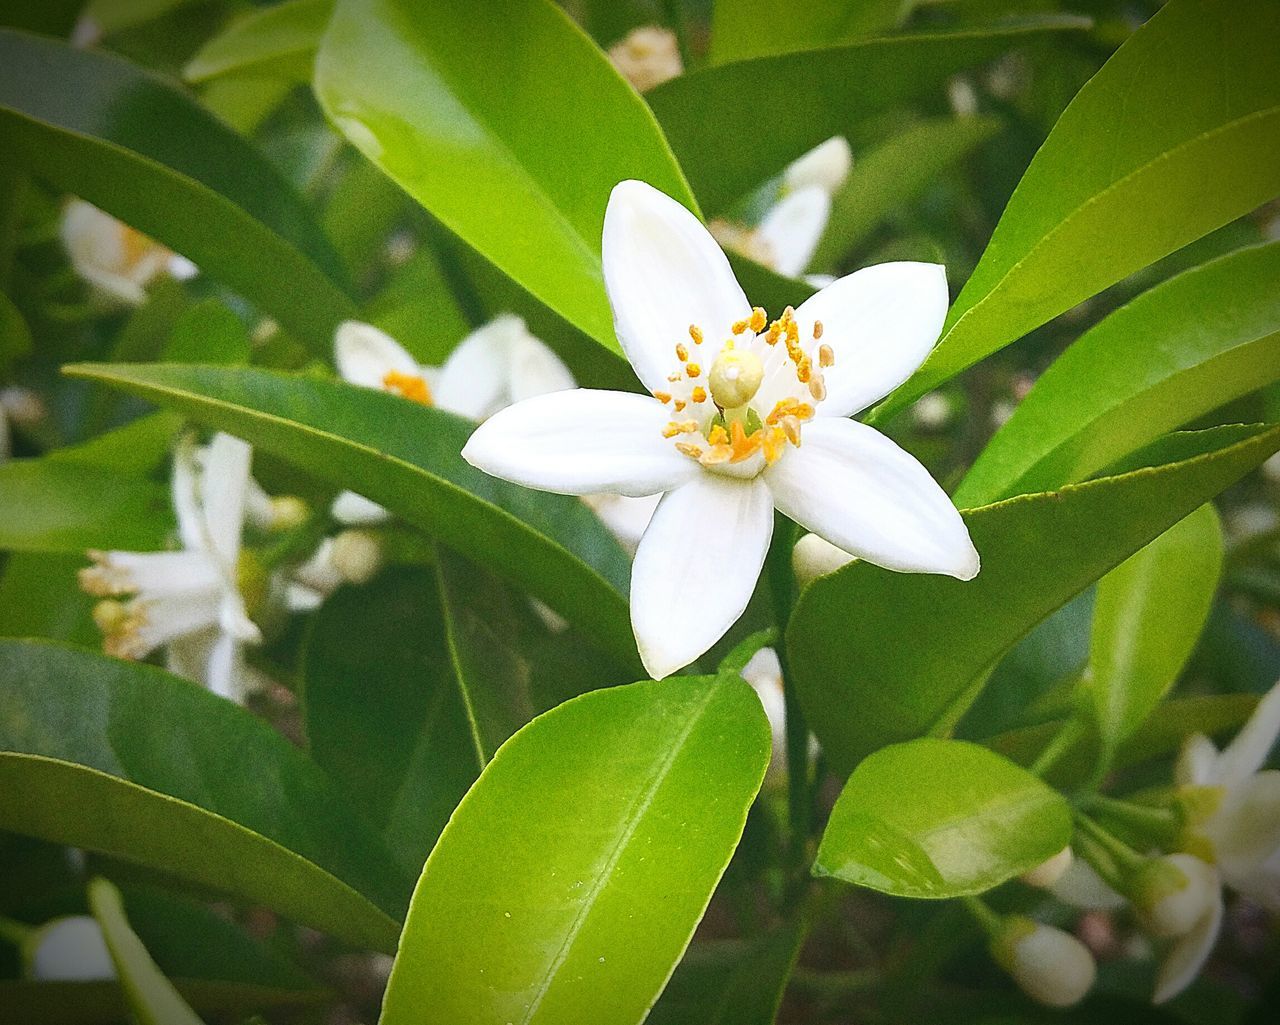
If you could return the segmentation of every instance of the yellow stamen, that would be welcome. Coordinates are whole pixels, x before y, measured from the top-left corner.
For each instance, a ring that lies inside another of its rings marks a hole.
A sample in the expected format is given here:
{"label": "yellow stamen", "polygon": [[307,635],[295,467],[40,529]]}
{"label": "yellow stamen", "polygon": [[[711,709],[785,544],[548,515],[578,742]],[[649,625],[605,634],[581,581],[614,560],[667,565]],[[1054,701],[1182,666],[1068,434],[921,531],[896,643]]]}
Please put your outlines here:
{"label": "yellow stamen", "polygon": [[686,365],[685,370],[687,377],[692,379],[700,376],[701,372],[701,368],[699,364],[691,362]]}
{"label": "yellow stamen", "polygon": [[693,459],[700,459],[703,455],[703,449],[698,445],[684,441],[675,443],[675,448],[681,453]]}
{"label": "yellow stamen", "polygon": [[767,321],[767,315],[764,309],[760,307],[754,307],[748,325],[754,333],[758,333],[765,328]]}
{"label": "yellow stamen", "polygon": [[714,447],[727,445],[729,441],[729,437],[728,433],[723,426],[717,424],[713,425],[707,436],[708,442]]}
{"label": "yellow stamen", "polygon": [[678,361],[684,362],[688,360],[688,348],[682,343],[677,343],[675,350]]}
{"label": "yellow stamen", "polygon": [[823,376],[819,373],[812,376],[808,383],[809,391],[815,401],[822,401],[828,395]]}
{"label": "yellow stamen", "polygon": [[823,322],[819,320],[815,320],[813,327],[813,336],[814,340],[818,340],[822,337],[824,330]]}
{"label": "yellow stamen", "polygon": [[699,327],[691,324],[688,329],[689,334],[692,340],[695,344],[700,345],[703,343],[703,333]]}
{"label": "yellow stamen", "polygon": [[403,374],[395,370],[390,370],[384,376],[382,382],[384,389],[409,400],[428,406],[432,405],[432,395],[428,384],[425,379],[419,376],[410,374]]}
{"label": "yellow stamen", "polygon": [[833,366],[835,361],[835,356],[832,347],[828,344],[824,344],[820,346],[818,351],[820,367],[827,368]]}
{"label": "yellow stamen", "polygon": [[731,329],[734,335],[740,335],[745,332],[748,327],[750,322],[749,319],[743,319],[733,323]]}
{"label": "yellow stamen", "polygon": [[706,390],[702,386],[697,386],[692,390],[691,399],[695,404],[699,404],[705,402],[707,398]]}
{"label": "yellow stamen", "polygon": [[686,408],[687,402],[683,400],[676,399],[674,403],[674,409],[676,413],[682,412]]}
{"label": "yellow stamen", "polygon": [[655,391],[653,394],[656,399],[665,405],[671,401],[672,396],[668,392]]}
{"label": "yellow stamen", "polygon": [[800,447],[801,441],[801,427],[799,419],[793,415],[786,415],[781,422],[781,428],[786,438],[796,447]]}
{"label": "yellow stamen", "polygon": [[678,422],[672,421],[663,429],[663,436],[669,438],[673,437],[679,434],[688,434],[697,432],[699,428],[696,420],[689,420]]}
{"label": "yellow stamen", "polygon": [[730,446],[726,444],[713,445],[705,454],[698,458],[702,465],[706,466],[717,465],[728,461],[731,457],[733,452]]}

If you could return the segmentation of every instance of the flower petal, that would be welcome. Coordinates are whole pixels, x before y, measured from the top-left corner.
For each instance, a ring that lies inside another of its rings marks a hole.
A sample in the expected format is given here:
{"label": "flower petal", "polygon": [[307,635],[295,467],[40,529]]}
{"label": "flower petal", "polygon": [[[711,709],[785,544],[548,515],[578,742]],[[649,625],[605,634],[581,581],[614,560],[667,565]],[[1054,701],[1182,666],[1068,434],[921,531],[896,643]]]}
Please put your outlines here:
{"label": "flower petal", "polygon": [[1126,899],[1110,887],[1084,858],[1074,858],[1066,870],[1049,889],[1057,899],[1070,906],[1090,910],[1111,910],[1120,908],[1127,903]]}
{"label": "flower petal", "polygon": [[669,410],[651,397],[629,393],[579,389],[529,399],[500,411],[476,429],[462,451],[463,458],[484,472],[534,489],[572,495],[607,492],[639,497],[666,491],[704,472],[694,460],[680,454],[662,432],[669,421]]}
{"label": "flower petal", "polygon": [[584,495],[584,499],[614,536],[633,554],[651,519],[661,496],[655,495],[634,498],[618,495]]}
{"label": "flower petal", "polygon": [[844,184],[852,168],[853,157],[850,145],[844,137],[836,136],[828,139],[792,162],[784,171],[784,183],[789,190],[798,190],[812,186],[820,187],[829,195],[834,195]]}
{"label": "flower petal", "polygon": [[551,348],[525,329],[515,341],[511,357],[510,376],[510,396],[513,403],[539,395],[574,389],[578,385],[570,370]]}
{"label": "flower petal", "polygon": [[964,522],[946,494],[914,458],[874,429],[851,420],[820,419],[804,426],[801,447],[789,451],[764,473],[778,509],[803,526],[853,555],[893,571],[947,574],[962,580],[972,579],[979,571],[979,559]]}
{"label": "flower petal", "polygon": [[700,657],[734,624],[746,607],[755,588],[773,532],[773,510],[769,490],[760,479],[738,480],[702,472],[693,480],[663,498],[637,550],[631,585],[631,619],[642,661],[653,679],[661,679]]}
{"label": "flower petal", "polygon": [[892,391],[918,368],[935,345],[943,325],[949,304],[944,266],[912,262],[891,262],[868,267],[835,281],[804,302],[795,313],[803,339],[812,338],[814,321],[823,322],[822,340],[833,348],[836,363],[824,372],[827,394],[819,409],[819,416],[846,416],[860,411]]}
{"label": "flower petal", "polygon": [[643,182],[628,179],[614,186],[606,211],[603,232],[603,272],[617,336],[639,379],[650,392],[667,389],[667,376],[678,368],[674,350],[677,343],[689,343],[689,325],[697,325],[710,338],[720,338],[734,322],[750,315],[750,307],[724,253],[700,221],[681,204]]}
{"label": "flower petal", "polygon": [[252,455],[252,448],[241,439],[219,432],[205,449],[200,489],[205,529],[209,548],[228,572],[234,573],[240,552]]}
{"label": "flower petal", "polygon": [[383,389],[387,373],[394,372],[409,376],[421,376],[421,368],[415,359],[397,342],[384,332],[370,324],[357,321],[346,321],[339,326],[335,334],[334,359],[340,375],[348,382],[370,388]]}
{"label": "flower petal", "polygon": [[364,526],[384,523],[391,518],[391,514],[382,506],[354,492],[344,491],[337,496],[331,506],[331,516],[340,523],[350,526]]}
{"label": "flower petal", "polygon": [[829,196],[821,187],[813,185],[791,193],[770,208],[758,227],[757,234],[772,256],[772,266],[775,271],[789,277],[797,277],[804,272],[812,258],[830,217],[831,203]]}
{"label": "flower petal", "polygon": [[1177,785],[1206,785],[1211,782],[1219,754],[1211,739],[1203,734],[1193,734],[1186,738],[1175,765],[1174,778]]}
{"label": "flower petal", "polygon": [[1218,759],[1211,782],[1227,785],[1242,782],[1261,768],[1280,734],[1280,682],[1276,683],[1261,700],[1246,723],[1231,742],[1223,749]]}
{"label": "flower petal", "polygon": [[1166,1002],[1179,994],[1193,982],[1211,953],[1220,932],[1224,913],[1224,905],[1221,887],[1217,886],[1215,897],[1209,909],[1191,930],[1174,943],[1159,970],[1152,1002],[1159,1004]]}
{"label": "flower petal", "polygon": [[1256,774],[1241,783],[1228,788],[1222,805],[1205,825],[1205,831],[1210,834],[1218,864],[1226,881],[1235,889],[1245,889],[1247,881],[1280,847],[1280,771],[1266,770]]}
{"label": "flower petal", "polygon": [[526,333],[524,322],[519,318],[511,315],[502,315],[473,331],[452,352],[443,366],[435,394],[439,408],[476,420],[482,420],[510,402],[509,385],[511,374],[511,356],[517,336]]}

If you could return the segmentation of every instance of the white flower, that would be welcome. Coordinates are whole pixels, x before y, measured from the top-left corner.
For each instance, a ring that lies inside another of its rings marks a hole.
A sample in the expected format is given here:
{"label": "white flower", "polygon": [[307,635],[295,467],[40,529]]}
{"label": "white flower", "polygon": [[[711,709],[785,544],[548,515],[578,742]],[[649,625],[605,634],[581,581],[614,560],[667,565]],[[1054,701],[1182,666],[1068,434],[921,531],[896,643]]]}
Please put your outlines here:
{"label": "white flower", "polygon": [[1280,911],[1280,771],[1262,769],[1280,731],[1280,682],[1262,699],[1244,727],[1224,750],[1218,752],[1209,738],[1198,734],[1187,739],[1178,762],[1176,776],[1191,814],[1184,847],[1216,865],[1227,885],[1274,912]]}
{"label": "white flower", "polygon": [[794,161],[784,170],[784,184],[788,190],[795,191],[812,186],[817,186],[830,196],[834,196],[844,185],[852,168],[852,151],[846,139],[840,135],[827,140]]}
{"label": "white flower", "polygon": [[[574,388],[576,381],[552,350],[529,332],[522,318],[502,314],[463,339],[441,368],[420,365],[411,354],[390,336],[370,324],[353,321],[343,323],[336,333],[334,355],[339,374],[351,383],[388,392],[479,421],[511,403],[534,395]],[[381,506],[349,491],[336,498],[332,511],[338,521],[356,526],[384,522],[389,515]]]}
{"label": "white flower", "polygon": [[[760,700],[770,724],[772,736],[772,752],[766,776],[766,785],[776,785],[786,778],[788,767],[786,727],[786,706],[781,665],[775,649],[766,647],[757,651],[742,670],[741,675],[754,689]],[[816,738],[809,737],[809,755],[811,759],[817,756],[819,748]]]}
{"label": "white flower", "polygon": [[644,92],[680,75],[684,71],[676,36],[669,28],[649,25],[635,28],[623,39],[609,48],[608,55],[613,64],[637,91]]}
{"label": "white flower", "polygon": [[1092,987],[1096,977],[1096,963],[1088,948],[1076,937],[1060,929],[1042,924],[1025,917],[1015,915],[1006,919],[1003,928],[991,943],[992,955],[1029,997],[1046,1006],[1062,1008],[1072,1006],[1082,1000]]}
{"label": "white flower", "polygon": [[877,431],[847,418],[894,389],[920,364],[937,338],[948,304],[943,268],[933,264],[895,263],[868,268],[840,280],[773,322],[747,302],[722,251],[697,219],[678,203],[642,182],[626,181],[614,188],[604,220],[603,267],[619,340],[649,395],[582,389],[528,399],[494,415],[473,434],[462,455],[479,469],[531,488],[573,495],[609,492],[635,497],[665,493],[636,553],[631,590],[632,623],[642,659],[652,675],[660,679],[698,658],[736,621],[751,597],[772,536],[774,508],[852,554],[889,569],[973,578],[980,565],[964,523],[941,489],[914,459]]}
{"label": "white flower", "polygon": [[27,974],[33,981],[55,981],[82,982],[114,980],[116,973],[100,927],[93,918],[86,916],[71,916],[53,920],[33,932],[28,959]]}
{"label": "white flower", "polygon": [[1074,859],[1071,847],[1067,846],[1053,856],[1022,875],[1020,880],[1030,886],[1045,889],[1050,889],[1060,882],[1072,867]]}
{"label": "white flower", "polygon": [[[79,572],[81,585],[88,593],[108,598],[95,608],[95,619],[104,634],[105,651],[122,658],[142,658],[161,646],[167,646],[169,666],[176,673],[197,681],[224,697],[242,701],[252,679],[244,663],[242,645],[262,641],[258,627],[249,619],[240,587],[240,551],[252,449],[240,440],[221,433],[201,452],[189,441],[180,445],[174,459],[171,490],[183,550],[147,553],[89,552],[95,564]],[[132,594],[126,603],[114,599]]]}
{"label": "white flower", "polygon": [[199,272],[192,263],[84,200],[74,199],[67,204],[61,223],[61,236],[76,273],[106,297],[130,305],[140,305],[146,298],[145,286],[162,273],[184,281]]}

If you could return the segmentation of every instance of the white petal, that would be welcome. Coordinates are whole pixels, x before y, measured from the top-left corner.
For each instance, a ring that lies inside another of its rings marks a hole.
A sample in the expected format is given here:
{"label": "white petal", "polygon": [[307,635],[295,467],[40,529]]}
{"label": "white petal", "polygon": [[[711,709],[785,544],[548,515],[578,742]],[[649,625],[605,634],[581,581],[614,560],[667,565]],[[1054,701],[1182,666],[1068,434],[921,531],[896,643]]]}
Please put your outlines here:
{"label": "white petal", "polygon": [[1265,762],[1280,733],[1280,681],[1269,690],[1258,704],[1248,721],[1231,742],[1224,748],[1219,757],[1212,782],[1229,785],[1243,781],[1261,768]]}
{"label": "white petal", "polygon": [[95,920],[87,916],[74,916],[53,920],[37,931],[35,945],[30,964],[31,980],[51,982],[55,981],[84,982],[116,979],[116,972],[100,928]]}
{"label": "white petal", "polygon": [[171,499],[175,514],[179,534],[184,548],[193,551],[203,551],[206,547],[205,526],[199,498],[199,450],[192,435],[183,435],[175,449],[171,474]]}
{"label": "white petal", "polygon": [[704,472],[695,461],[677,452],[672,441],[661,436],[671,414],[654,398],[628,393],[580,389],[531,398],[498,412],[475,430],[461,453],[468,462],[487,473],[535,489],[573,495],[608,492],[638,497],[665,491]]}
{"label": "white petal", "polygon": [[638,377],[649,391],[665,391],[668,375],[679,368],[674,352],[677,343],[689,343],[689,325],[699,326],[710,340],[725,337],[732,323],[749,315],[750,307],[721,248],[697,218],[676,201],[643,182],[627,180],[614,187],[606,210],[603,232],[603,272],[618,338]]}
{"label": "white petal", "polygon": [[574,389],[577,385],[570,370],[551,348],[526,330],[516,340],[511,356],[510,387],[511,402],[516,402],[539,395]]}
{"label": "white petal", "polygon": [[1152,1002],[1159,1004],[1166,1002],[1179,994],[1193,982],[1211,953],[1221,929],[1224,907],[1220,885],[1209,910],[1198,922],[1192,930],[1174,942],[1158,973]]}
{"label": "white petal", "polygon": [[893,262],[868,267],[839,279],[804,302],[796,312],[802,339],[812,338],[814,321],[823,322],[822,341],[833,348],[836,363],[824,372],[827,394],[818,411],[821,416],[844,416],[858,412],[892,391],[920,366],[939,338],[949,303],[944,266],[912,262]]}
{"label": "white petal", "polygon": [[241,642],[236,637],[222,631],[214,640],[209,650],[202,681],[210,691],[229,700],[242,704],[250,689],[247,682]]}
{"label": "white petal", "polygon": [[338,495],[331,507],[331,516],[340,523],[347,525],[376,525],[387,521],[392,516],[384,507],[354,492],[346,491]]}
{"label": "white petal", "polygon": [[743,481],[703,472],[697,478],[663,498],[638,548],[632,574],[631,617],[642,661],[653,679],[661,679],[700,657],[732,626],[746,608],[759,577],[772,533],[774,515],[768,489],[759,478]]}
{"label": "white petal", "polygon": [[513,348],[518,337],[526,333],[524,322],[520,318],[503,314],[471,333],[455,348],[443,366],[435,393],[439,408],[476,420],[482,420],[510,402],[511,363]]}
{"label": "white petal", "polygon": [[114,552],[94,553],[95,566],[82,572],[81,578],[86,590],[93,594],[116,595],[135,593],[144,601],[180,594],[220,591],[224,577],[218,563],[202,551],[152,552],[142,553]]}
{"label": "white petal", "polygon": [[1175,766],[1174,778],[1177,785],[1208,785],[1213,777],[1219,754],[1211,739],[1202,734],[1194,734],[1186,738]]}
{"label": "white petal", "polygon": [[794,547],[792,555],[792,566],[797,583],[803,588],[820,576],[835,572],[854,560],[855,556],[832,544],[816,534],[810,533],[803,536]]}
{"label": "white petal", "polygon": [[169,275],[175,279],[181,281],[190,280],[199,275],[199,267],[187,258],[179,254],[169,253],[166,268]]}
{"label": "white petal", "polygon": [[1280,850],[1276,850],[1247,876],[1233,879],[1230,885],[1242,895],[1260,905],[1272,914],[1280,914]]}
{"label": "white petal", "polygon": [[853,160],[851,148],[844,137],[834,136],[798,158],[785,169],[784,181],[788,189],[797,190],[807,187],[819,187],[829,195],[834,195],[843,185],[851,171]]}
{"label": "white petal", "polygon": [[650,522],[661,496],[656,494],[644,497],[631,497],[607,494],[583,496],[585,500],[614,535],[627,549],[633,553]]}
{"label": "white petal", "polygon": [[161,646],[192,634],[208,630],[220,622],[222,591],[213,589],[181,593],[143,602],[130,602],[126,607],[129,614],[139,616],[141,620],[131,641],[131,648],[141,653],[135,657],[141,657]]}
{"label": "white petal", "polygon": [[253,449],[247,443],[230,435],[218,433],[206,448],[200,489],[207,540],[211,550],[220,560],[227,571],[234,572],[240,551]]}
{"label": "white petal", "polygon": [[770,209],[759,225],[757,233],[773,257],[773,269],[787,277],[797,277],[804,272],[812,258],[830,217],[831,203],[828,194],[819,186],[810,186],[789,194]]}
{"label": "white petal", "polygon": [[334,354],[335,363],[342,378],[354,384],[382,390],[387,373],[394,372],[410,376],[421,376],[421,369],[415,359],[397,342],[384,332],[370,324],[357,321],[346,321],[339,326],[335,335]]}
{"label": "white petal", "polygon": [[764,474],[780,511],[836,546],[867,561],[895,571],[945,574],[963,580],[973,579],[979,569],[979,559],[964,522],[945,493],[914,458],[871,427],[849,420],[819,419],[803,427],[801,448],[789,450]]}
{"label": "white petal", "polygon": [[1241,783],[1228,789],[1223,804],[1206,825],[1206,832],[1210,834],[1218,864],[1228,884],[1239,890],[1238,881],[1247,881],[1280,847],[1280,771],[1269,770],[1260,772]]}
{"label": "white petal", "polygon": [[1111,888],[1083,858],[1074,858],[1062,876],[1049,888],[1055,897],[1069,906],[1092,910],[1107,910],[1118,909],[1127,903],[1126,899]]}

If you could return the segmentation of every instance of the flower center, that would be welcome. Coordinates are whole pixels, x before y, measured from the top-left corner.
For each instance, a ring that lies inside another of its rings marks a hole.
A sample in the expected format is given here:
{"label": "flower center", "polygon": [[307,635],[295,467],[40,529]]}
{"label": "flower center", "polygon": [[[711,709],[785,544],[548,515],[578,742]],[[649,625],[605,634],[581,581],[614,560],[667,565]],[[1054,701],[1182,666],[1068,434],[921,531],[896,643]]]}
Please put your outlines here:
{"label": "flower center", "polygon": [[[708,341],[699,325],[689,326],[689,343],[680,340],[673,349],[681,368],[667,377],[671,390],[654,392],[656,398],[673,409],[674,416],[662,433],[673,441],[678,451],[716,472],[739,477],[752,477],[781,456],[788,445],[801,445],[801,425],[814,417],[814,405],[827,396],[822,370],[834,364],[834,353],[830,345],[822,342],[823,324],[815,320],[808,339],[802,340],[800,326],[790,306],[771,324],[764,310],[756,307],[749,317],[731,324],[727,337],[718,347]],[[713,353],[708,372],[703,376],[703,358]]]}
{"label": "flower center", "polygon": [[412,401],[428,406],[433,405],[433,398],[427,381],[420,376],[401,373],[395,370],[390,370],[384,376],[382,382],[384,389]]}

